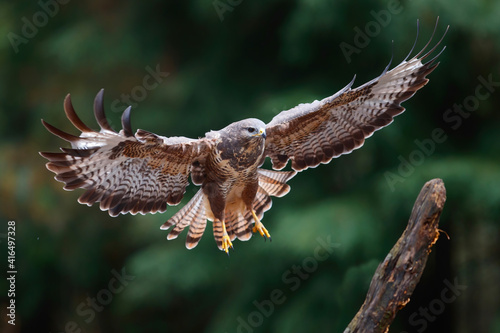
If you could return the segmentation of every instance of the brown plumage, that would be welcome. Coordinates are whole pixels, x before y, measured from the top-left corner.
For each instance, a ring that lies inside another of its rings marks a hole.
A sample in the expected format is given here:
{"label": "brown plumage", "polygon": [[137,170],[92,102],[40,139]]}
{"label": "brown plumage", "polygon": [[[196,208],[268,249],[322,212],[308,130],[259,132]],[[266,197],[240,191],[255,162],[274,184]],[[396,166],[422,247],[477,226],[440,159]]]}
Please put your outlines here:
{"label": "brown plumage", "polygon": [[[101,131],[93,131],[82,122],[74,111],[69,94],[64,101],[65,114],[75,127],[82,132],[79,136],[68,134],[43,121],[44,126],[52,133],[71,143],[72,148],[61,148],[62,153],[41,153],[48,161],[47,168],[56,174],[56,180],[64,182],[66,190],[86,189],[77,201],[90,206],[98,202],[101,210],[108,210],[110,215],[164,212],[168,205],[177,205],[183,197],[191,175],[192,184],[202,186],[192,199],[160,228],[165,229],[172,228],[167,238],[174,239],[189,225],[185,247],[190,249],[196,246],[205,230],[207,220],[213,221],[213,232],[218,247],[226,252],[235,239],[248,240],[255,231],[266,237],[271,237],[260,221],[272,204],[271,196],[281,197],[289,191],[288,181],[299,171],[316,166],[360,147],[373,132],[391,123],[393,117],[405,111],[401,104],[429,81],[426,77],[439,64],[433,62],[439,54],[428,62],[423,63],[440,43],[442,39],[428,52],[424,53],[430,42],[417,55],[388,71],[389,64],[380,76],[357,88],[351,89],[354,80],[334,95],[309,104],[302,104],[290,110],[281,112],[267,125],[257,119],[248,119],[233,123],[221,130],[208,132],[204,138],[164,137],[142,130],[133,133],[130,123],[130,107],[122,114],[122,130],[117,133],[111,128],[104,114],[102,89],[96,96],[93,109]],[[260,169],[266,157],[270,157],[274,169],[282,170],[290,159],[292,171],[275,171]]]}

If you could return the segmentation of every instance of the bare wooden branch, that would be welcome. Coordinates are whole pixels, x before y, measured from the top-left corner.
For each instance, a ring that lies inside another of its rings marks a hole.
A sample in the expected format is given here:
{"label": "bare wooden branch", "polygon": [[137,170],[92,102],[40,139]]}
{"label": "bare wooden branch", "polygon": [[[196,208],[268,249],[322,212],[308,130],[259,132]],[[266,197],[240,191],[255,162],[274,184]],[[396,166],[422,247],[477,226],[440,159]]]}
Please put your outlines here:
{"label": "bare wooden branch", "polygon": [[408,303],[415,288],[420,279],[426,264],[428,256],[439,235],[438,223],[446,198],[446,192],[443,181],[439,179],[434,179],[427,182],[423,187],[415,203],[406,229],[385,259],[378,267],[373,277],[364,303],[347,328],[343,333],[366,332],[387,332],[398,311]]}

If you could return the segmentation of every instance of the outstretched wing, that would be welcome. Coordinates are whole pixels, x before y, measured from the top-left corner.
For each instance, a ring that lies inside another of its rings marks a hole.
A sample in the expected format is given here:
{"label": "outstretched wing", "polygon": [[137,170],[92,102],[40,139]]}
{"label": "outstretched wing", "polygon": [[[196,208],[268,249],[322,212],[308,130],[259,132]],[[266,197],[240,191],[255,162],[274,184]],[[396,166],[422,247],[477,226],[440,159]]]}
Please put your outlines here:
{"label": "outstretched wing", "polygon": [[181,201],[188,183],[188,177],[194,165],[198,171],[202,168],[205,159],[212,144],[210,139],[195,140],[183,137],[166,138],[139,129],[134,136],[130,125],[130,107],[123,112],[122,121],[123,130],[116,134],[106,120],[103,105],[103,89],[96,96],[94,107],[95,116],[101,128],[100,132],[93,131],[83,123],[75,113],[68,94],[63,104],[67,116],[74,126],[83,133],[78,137],[64,132],[41,120],[45,127],[53,134],[71,143],[72,148],[61,148],[62,153],[40,152],[49,161],[46,165],[48,169],[56,174],[55,179],[65,183],[64,189],[71,190],[78,188],[87,189],[77,201],[89,206],[99,201],[101,210],[108,210],[111,216],[129,212],[133,214],[166,211],[167,205],[176,205]]}
{"label": "outstretched wing", "polygon": [[[286,165],[288,160],[292,159],[292,168],[298,171],[324,163],[328,163],[334,157],[349,153],[363,145],[365,139],[371,136],[373,132],[392,123],[393,117],[405,111],[401,103],[413,96],[417,90],[424,86],[429,80],[425,77],[434,70],[439,63],[433,63],[442,51],[428,62],[423,62],[438,46],[447,32],[448,28],[441,39],[428,53],[423,54],[434,36],[435,30],[426,46],[416,55],[407,61],[415,46],[416,42],[407,57],[397,66],[388,72],[389,64],[380,76],[355,89],[351,89],[354,79],[344,88],[332,96],[309,104],[301,104],[294,108],[280,113],[266,126],[266,142],[265,155],[271,158],[274,169],[281,169]],[[417,22],[417,39],[418,37],[418,20]]]}

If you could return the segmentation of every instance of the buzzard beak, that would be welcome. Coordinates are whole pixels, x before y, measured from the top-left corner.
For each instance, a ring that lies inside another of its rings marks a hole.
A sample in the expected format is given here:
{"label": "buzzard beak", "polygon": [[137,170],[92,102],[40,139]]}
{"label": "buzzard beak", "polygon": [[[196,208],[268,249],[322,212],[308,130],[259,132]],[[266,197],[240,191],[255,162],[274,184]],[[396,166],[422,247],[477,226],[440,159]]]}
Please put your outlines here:
{"label": "buzzard beak", "polygon": [[253,136],[262,136],[265,140],[266,136],[265,130],[264,128],[260,128],[258,133]]}

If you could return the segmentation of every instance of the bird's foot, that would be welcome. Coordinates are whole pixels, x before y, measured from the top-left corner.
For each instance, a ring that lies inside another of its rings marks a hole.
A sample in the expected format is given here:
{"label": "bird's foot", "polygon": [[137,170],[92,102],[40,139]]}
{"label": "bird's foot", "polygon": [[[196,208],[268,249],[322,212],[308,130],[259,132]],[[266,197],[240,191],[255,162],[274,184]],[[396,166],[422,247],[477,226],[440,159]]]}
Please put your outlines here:
{"label": "bird's foot", "polygon": [[222,239],[222,250],[229,254],[229,248],[234,249],[233,246],[232,242],[231,242],[230,238],[227,233],[224,233]]}
{"label": "bird's foot", "polygon": [[252,230],[254,233],[259,232],[262,237],[264,237],[265,241],[268,238],[272,241],[271,237],[268,231],[264,226],[262,223],[258,218],[253,210],[252,209],[252,214],[254,218],[255,222],[254,226]]}

